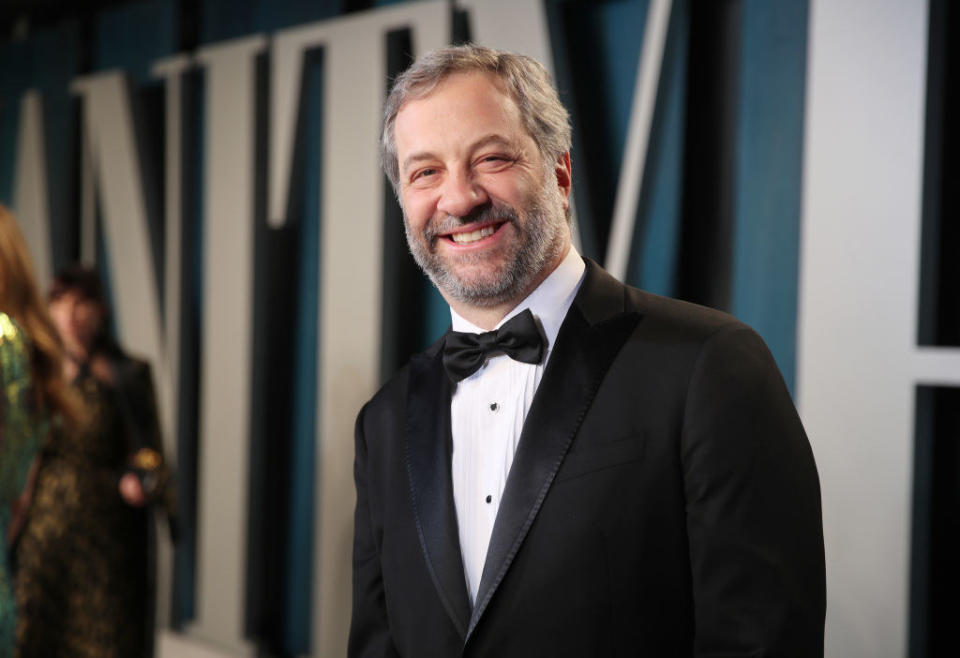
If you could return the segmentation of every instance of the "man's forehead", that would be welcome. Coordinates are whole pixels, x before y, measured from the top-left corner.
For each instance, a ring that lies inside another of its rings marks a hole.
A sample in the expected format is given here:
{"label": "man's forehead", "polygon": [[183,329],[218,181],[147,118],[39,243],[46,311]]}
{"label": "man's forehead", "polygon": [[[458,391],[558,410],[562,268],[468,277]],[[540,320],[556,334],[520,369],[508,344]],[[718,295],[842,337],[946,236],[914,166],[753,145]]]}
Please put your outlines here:
{"label": "man's forehead", "polygon": [[401,105],[401,109],[409,103],[430,98],[447,87],[454,85],[464,85],[479,88],[491,86],[504,95],[508,95],[507,87],[498,75],[490,71],[472,70],[459,70],[447,72],[438,78],[434,83],[425,85],[420,89],[414,89],[405,102]]}
{"label": "man's forehead", "polygon": [[473,142],[492,134],[499,134],[503,140],[515,141],[517,137],[527,133],[516,104],[492,75],[482,72],[455,73],[445,78],[428,93],[408,100],[400,106],[394,124],[394,134],[398,148],[402,149],[402,142],[417,141],[433,137],[460,142]]}
{"label": "man's forehead", "polygon": [[397,113],[397,120],[412,107],[420,107],[429,106],[437,109],[459,107],[460,110],[467,110],[472,103],[479,101],[497,105],[508,113],[515,113],[519,119],[519,110],[514,100],[498,77],[491,73],[483,71],[461,71],[448,74],[423,93],[412,95],[399,106]]}

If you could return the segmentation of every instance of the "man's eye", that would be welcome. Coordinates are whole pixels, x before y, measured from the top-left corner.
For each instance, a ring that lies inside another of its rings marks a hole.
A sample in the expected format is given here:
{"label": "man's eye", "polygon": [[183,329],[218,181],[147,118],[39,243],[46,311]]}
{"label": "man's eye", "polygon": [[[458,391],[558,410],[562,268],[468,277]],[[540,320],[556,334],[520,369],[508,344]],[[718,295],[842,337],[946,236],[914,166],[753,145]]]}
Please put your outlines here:
{"label": "man's eye", "polygon": [[497,154],[492,154],[481,157],[478,165],[482,167],[493,168],[501,167],[509,163],[512,160],[506,156]]}
{"label": "man's eye", "polygon": [[416,171],[412,177],[412,180],[418,180],[436,174],[436,169],[430,168],[426,168]]}

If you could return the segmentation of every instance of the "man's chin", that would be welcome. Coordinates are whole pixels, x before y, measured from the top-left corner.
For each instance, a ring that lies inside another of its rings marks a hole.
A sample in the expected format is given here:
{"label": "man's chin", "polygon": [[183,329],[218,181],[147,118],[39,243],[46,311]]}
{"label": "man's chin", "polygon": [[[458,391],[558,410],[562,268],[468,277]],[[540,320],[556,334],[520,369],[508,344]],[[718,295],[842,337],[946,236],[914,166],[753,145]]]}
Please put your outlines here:
{"label": "man's chin", "polygon": [[442,278],[434,281],[445,293],[462,302],[468,303],[474,306],[483,307],[496,306],[512,295],[512,289],[515,285],[507,271],[498,270],[494,272],[485,271],[481,273],[460,271],[454,272],[447,270]]}

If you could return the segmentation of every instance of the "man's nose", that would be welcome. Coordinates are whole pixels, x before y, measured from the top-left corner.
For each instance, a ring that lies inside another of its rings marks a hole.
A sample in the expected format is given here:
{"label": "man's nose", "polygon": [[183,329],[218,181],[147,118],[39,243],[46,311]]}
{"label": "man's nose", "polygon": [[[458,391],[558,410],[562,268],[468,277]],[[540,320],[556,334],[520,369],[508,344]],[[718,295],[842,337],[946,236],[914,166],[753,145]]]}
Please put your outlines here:
{"label": "man's nose", "polygon": [[468,215],[474,208],[485,203],[489,200],[485,190],[467,175],[450,173],[442,185],[440,198],[437,205],[437,209],[444,214],[460,217]]}

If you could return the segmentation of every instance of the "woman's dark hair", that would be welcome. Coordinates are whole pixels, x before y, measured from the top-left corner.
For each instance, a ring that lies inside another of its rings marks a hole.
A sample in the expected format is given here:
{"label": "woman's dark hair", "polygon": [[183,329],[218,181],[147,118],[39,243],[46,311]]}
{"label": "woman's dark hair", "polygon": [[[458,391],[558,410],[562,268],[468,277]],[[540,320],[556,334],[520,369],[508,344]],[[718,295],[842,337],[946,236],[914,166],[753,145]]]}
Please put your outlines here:
{"label": "woman's dark hair", "polygon": [[99,353],[111,355],[119,354],[121,350],[110,333],[111,317],[110,309],[99,274],[93,268],[77,263],[66,266],[57,272],[51,285],[48,296],[48,301],[52,302],[65,295],[71,293],[75,294],[82,299],[95,304],[101,309],[101,321],[91,346],[91,354]]}

